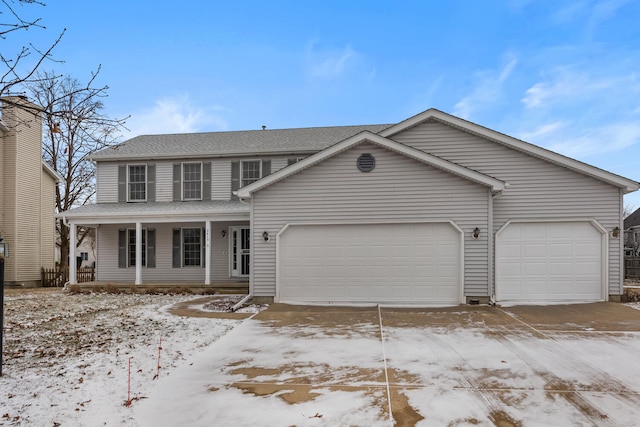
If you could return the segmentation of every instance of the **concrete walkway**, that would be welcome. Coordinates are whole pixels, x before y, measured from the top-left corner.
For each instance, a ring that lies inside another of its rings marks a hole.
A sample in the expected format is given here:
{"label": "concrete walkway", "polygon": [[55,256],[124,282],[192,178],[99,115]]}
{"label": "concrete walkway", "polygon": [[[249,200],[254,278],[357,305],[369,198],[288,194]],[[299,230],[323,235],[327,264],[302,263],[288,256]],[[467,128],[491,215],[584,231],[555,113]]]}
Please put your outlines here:
{"label": "concrete walkway", "polygon": [[495,425],[499,426],[542,425],[634,425],[640,412],[640,311],[620,304],[600,303],[583,305],[509,308],[468,306],[434,309],[348,308],[275,305],[248,320],[210,347],[193,364],[162,380],[152,395],[136,409],[140,425],[334,426]]}

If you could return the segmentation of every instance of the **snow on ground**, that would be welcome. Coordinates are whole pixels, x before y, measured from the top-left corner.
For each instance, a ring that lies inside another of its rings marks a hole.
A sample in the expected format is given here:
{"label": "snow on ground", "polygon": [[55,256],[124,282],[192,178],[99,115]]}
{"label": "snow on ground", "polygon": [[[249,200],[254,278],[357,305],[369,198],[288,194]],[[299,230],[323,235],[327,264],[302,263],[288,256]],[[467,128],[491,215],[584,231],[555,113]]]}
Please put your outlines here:
{"label": "snow on ground", "polygon": [[[161,379],[148,398],[133,409],[139,426],[208,426],[212,425],[263,426],[393,426],[387,411],[387,393],[391,394],[395,412],[406,401],[417,414],[411,422],[409,411],[393,414],[405,419],[397,425],[436,426],[511,426],[636,425],[640,410],[640,369],[635,362],[640,351],[638,332],[603,333],[595,331],[546,331],[542,334],[519,324],[498,325],[468,324],[464,327],[431,325],[422,320],[415,326],[383,326],[385,343],[381,343],[378,322],[360,323],[355,315],[348,327],[328,321],[322,324],[273,325],[262,320],[248,320],[198,355],[193,364],[176,369],[175,375]],[[385,365],[391,377],[389,390],[384,373]]]}
{"label": "snow on ground", "polygon": [[[169,314],[161,310],[163,306],[196,297],[182,295],[102,294],[71,294],[56,290],[6,291],[5,299],[3,375],[0,379],[0,426],[131,426],[136,424],[130,407],[126,406],[128,395],[128,364],[131,360],[131,394],[132,406],[144,399],[157,382],[154,378],[159,372],[159,379],[170,375],[177,367],[190,364],[193,356],[240,324],[241,320],[181,317]],[[162,344],[158,371],[158,356],[161,338]]]}

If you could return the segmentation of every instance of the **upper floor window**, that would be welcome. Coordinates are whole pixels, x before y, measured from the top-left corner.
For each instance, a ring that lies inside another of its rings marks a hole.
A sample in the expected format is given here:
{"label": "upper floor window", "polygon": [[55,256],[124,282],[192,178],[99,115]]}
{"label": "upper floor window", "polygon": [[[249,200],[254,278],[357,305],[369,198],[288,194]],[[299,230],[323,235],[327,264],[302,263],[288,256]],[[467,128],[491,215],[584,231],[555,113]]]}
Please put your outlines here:
{"label": "upper floor window", "polygon": [[182,163],[183,200],[202,200],[202,163]]}
{"label": "upper floor window", "polygon": [[128,201],[146,201],[147,193],[146,195],[147,174],[146,165],[128,165]]}
{"label": "upper floor window", "polygon": [[259,160],[253,160],[249,161],[241,161],[241,172],[240,170],[241,181],[240,186],[243,187],[252,183],[260,179],[262,171],[261,170],[262,162]]}

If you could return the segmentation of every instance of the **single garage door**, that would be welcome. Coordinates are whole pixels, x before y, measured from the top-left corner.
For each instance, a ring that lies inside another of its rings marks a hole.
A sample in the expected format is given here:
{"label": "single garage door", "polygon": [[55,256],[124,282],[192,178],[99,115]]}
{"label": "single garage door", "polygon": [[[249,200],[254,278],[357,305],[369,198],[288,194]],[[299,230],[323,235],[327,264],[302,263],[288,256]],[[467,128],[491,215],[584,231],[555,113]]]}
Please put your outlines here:
{"label": "single garage door", "polygon": [[510,301],[521,303],[600,301],[604,299],[603,286],[603,261],[602,234],[590,221],[570,222],[511,223],[497,233],[496,242],[496,299],[503,302]]}
{"label": "single garage door", "polygon": [[332,303],[389,303],[456,304],[460,302],[461,284],[461,233],[450,223],[413,223],[409,224],[290,225],[280,234],[278,242],[278,283],[277,300],[284,302]]}

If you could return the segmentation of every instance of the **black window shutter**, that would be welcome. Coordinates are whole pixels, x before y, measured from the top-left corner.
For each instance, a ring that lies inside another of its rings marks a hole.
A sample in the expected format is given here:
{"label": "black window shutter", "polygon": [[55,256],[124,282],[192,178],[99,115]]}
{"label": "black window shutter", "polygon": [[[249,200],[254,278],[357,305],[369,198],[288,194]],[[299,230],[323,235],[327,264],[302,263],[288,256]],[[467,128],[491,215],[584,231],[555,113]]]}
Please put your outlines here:
{"label": "black window shutter", "polygon": [[271,174],[271,160],[263,160],[262,163],[262,178]]}
{"label": "black window shutter", "polygon": [[147,252],[146,257],[146,268],[156,268],[156,240],[155,229],[147,229],[146,242],[146,248]]}
{"label": "black window shutter", "polygon": [[126,165],[118,165],[118,202],[122,203],[127,201],[126,186]]}
{"label": "black window shutter", "polygon": [[238,196],[232,194],[240,188],[240,166],[239,162],[231,162],[231,189],[232,193],[231,196],[231,200],[238,200]]}
{"label": "black window shutter", "polygon": [[173,246],[172,244],[173,261],[172,268],[181,268],[181,229],[173,229]]}
{"label": "black window shutter", "polygon": [[207,162],[203,164],[203,191],[202,200],[211,200],[211,162]]}
{"label": "black window shutter", "polygon": [[181,201],[181,164],[173,164],[173,201]]}
{"label": "black window shutter", "polygon": [[147,165],[147,202],[155,202],[156,184],[156,168],[155,164],[151,165]]}
{"label": "black window shutter", "polygon": [[127,268],[127,247],[126,230],[122,229],[118,229],[118,268]]}

